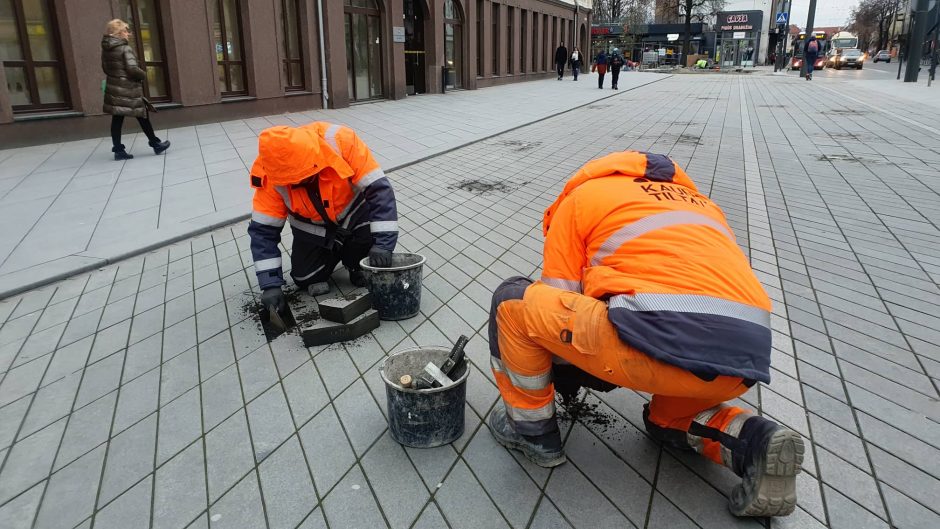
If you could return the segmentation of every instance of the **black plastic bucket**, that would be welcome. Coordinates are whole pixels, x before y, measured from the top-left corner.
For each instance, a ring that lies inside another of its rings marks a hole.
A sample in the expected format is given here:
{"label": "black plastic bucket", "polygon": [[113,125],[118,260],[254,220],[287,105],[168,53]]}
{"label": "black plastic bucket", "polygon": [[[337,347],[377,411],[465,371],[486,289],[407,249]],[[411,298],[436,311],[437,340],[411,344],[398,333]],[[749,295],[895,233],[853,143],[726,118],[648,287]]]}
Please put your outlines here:
{"label": "black plastic bucket", "polygon": [[422,286],[423,268],[426,258],[420,254],[399,253],[393,254],[391,267],[383,268],[370,266],[368,257],[361,260],[360,265],[367,273],[369,282],[369,287],[373,297],[373,305],[382,320],[400,320],[413,317],[419,313]]}
{"label": "black plastic bucket", "polygon": [[451,352],[447,347],[426,347],[401,351],[388,357],[380,371],[386,387],[388,421],[391,435],[397,441],[406,446],[420,448],[436,447],[453,442],[463,434],[466,397],[466,383],[469,371],[467,362],[458,367],[458,375],[454,378],[454,384],[444,387],[422,390],[416,390],[402,387],[399,383],[401,376],[406,374],[414,376],[422,371],[427,362],[433,362],[440,367]]}

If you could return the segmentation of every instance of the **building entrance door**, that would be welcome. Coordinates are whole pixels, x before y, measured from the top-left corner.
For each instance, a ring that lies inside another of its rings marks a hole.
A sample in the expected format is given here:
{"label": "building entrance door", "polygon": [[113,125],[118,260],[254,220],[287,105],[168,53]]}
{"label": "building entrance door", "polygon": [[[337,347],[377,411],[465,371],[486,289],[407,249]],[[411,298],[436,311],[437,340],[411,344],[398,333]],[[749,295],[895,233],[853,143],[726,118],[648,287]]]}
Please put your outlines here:
{"label": "building entrance door", "polygon": [[412,95],[423,93],[427,92],[426,67],[425,28],[425,12],[422,0],[404,0],[405,49],[406,93]]}

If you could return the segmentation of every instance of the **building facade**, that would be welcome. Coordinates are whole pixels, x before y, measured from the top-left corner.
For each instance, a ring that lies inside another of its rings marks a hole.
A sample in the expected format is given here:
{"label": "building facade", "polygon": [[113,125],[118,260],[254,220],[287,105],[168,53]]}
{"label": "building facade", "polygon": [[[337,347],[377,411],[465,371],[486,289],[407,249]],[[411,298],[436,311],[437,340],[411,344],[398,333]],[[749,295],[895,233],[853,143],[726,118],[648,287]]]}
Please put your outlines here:
{"label": "building facade", "polygon": [[145,93],[160,111],[158,126],[166,127],[254,115],[322,108],[340,108],[361,102],[457,89],[471,89],[552,76],[554,51],[561,41],[588,48],[591,17],[589,0],[0,0],[0,147],[104,135],[109,117],[102,114],[103,75],[100,63],[100,42],[107,20],[120,17],[131,25],[131,43],[146,74]]}

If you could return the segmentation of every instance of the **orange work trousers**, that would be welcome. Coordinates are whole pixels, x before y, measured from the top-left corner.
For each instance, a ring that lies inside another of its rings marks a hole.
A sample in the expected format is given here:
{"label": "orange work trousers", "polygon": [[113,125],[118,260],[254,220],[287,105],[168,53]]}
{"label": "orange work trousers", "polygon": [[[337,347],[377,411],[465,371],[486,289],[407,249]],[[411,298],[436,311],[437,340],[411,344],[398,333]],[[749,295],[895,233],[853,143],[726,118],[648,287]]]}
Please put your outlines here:
{"label": "orange work trousers", "polygon": [[[494,374],[509,415],[524,434],[533,433],[533,428],[518,424],[522,422],[549,424],[554,421],[554,389],[551,383],[552,356],[556,356],[599,378],[622,387],[653,394],[649,409],[649,420],[660,427],[686,431],[698,413],[744,394],[748,388],[740,377],[723,376],[707,381],[686,370],[657,360],[625,344],[608,318],[606,302],[537,282],[527,287],[523,299],[504,300],[497,308],[498,344],[501,359],[493,358]],[[725,423],[744,410],[726,406],[708,425],[722,429]],[[714,459],[720,462],[716,447],[706,452],[714,452]]]}

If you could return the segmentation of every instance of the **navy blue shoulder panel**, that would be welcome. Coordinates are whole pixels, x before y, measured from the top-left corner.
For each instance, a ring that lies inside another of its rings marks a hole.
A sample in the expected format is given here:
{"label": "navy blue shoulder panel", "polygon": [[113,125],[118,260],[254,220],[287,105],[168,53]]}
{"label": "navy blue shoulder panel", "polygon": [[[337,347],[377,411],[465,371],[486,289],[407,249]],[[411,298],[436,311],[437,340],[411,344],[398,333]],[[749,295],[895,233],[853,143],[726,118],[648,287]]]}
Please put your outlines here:
{"label": "navy blue shoulder panel", "polygon": [[627,344],[663,362],[703,375],[719,375],[736,376],[766,383],[770,383],[771,330],[764,326],[734,318],[707,314],[665,311],[635,311],[619,308],[611,308],[608,312],[608,318],[617,329],[619,337]]}
{"label": "navy blue shoulder panel", "polygon": [[674,162],[665,155],[648,153],[643,153],[646,155],[647,161],[644,177],[650,180],[661,182],[672,182],[676,172]]}

